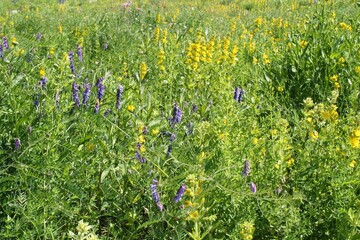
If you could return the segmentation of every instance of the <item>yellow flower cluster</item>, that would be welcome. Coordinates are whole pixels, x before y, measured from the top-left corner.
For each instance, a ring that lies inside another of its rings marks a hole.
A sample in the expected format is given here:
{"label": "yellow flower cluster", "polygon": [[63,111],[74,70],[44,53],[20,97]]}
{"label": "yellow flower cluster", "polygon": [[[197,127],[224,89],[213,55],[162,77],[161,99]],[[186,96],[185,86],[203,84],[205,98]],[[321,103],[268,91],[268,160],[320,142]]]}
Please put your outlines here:
{"label": "yellow flower cluster", "polygon": [[265,65],[267,65],[271,63],[271,62],[268,55],[264,53],[262,58],[264,66]]}
{"label": "yellow flower cluster", "polygon": [[342,22],[339,24],[342,29],[345,30],[352,31],[352,27],[349,25],[343,22]]}
{"label": "yellow flower cluster", "polygon": [[305,48],[308,44],[309,43],[305,40],[301,40],[299,46],[300,44],[300,48]]}
{"label": "yellow flower cluster", "polygon": [[191,174],[186,178],[186,182],[187,188],[184,195],[188,196],[188,201],[187,199],[184,203],[184,207],[189,209],[188,218],[187,216],[186,220],[196,220],[199,216],[199,212],[203,208],[201,208],[204,204],[205,203],[205,199],[204,197],[200,198],[199,196],[202,192],[201,186],[200,186],[202,181],[192,174]]}
{"label": "yellow flower cluster", "polygon": [[334,75],[330,77],[330,79],[333,84],[335,89],[339,89],[341,85],[340,85],[339,81],[339,77],[338,75]]}
{"label": "yellow flower cluster", "polygon": [[162,49],[160,49],[158,53],[158,67],[160,71],[164,71],[165,69],[164,62],[166,57],[165,56],[165,51]]}
{"label": "yellow flower cluster", "polygon": [[355,69],[356,74],[359,75],[360,75],[360,66],[356,66]]}
{"label": "yellow flower cluster", "polygon": [[351,132],[349,141],[351,146],[354,148],[360,148],[360,130],[358,129],[356,129]]}
{"label": "yellow flower cluster", "polygon": [[314,104],[311,98],[308,98],[304,100],[305,109],[304,113],[306,121],[309,123],[316,123],[320,125],[322,125],[328,122],[329,123],[337,123],[338,119],[337,105],[336,104],[337,99],[338,95],[338,91],[336,90],[332,91],[332,95],[330,99],[330,104],[326,105],[322,103],[316,104]]}
{"label": "yellow flower cluster", "polygon": [[251,240],[253,239],[253,235],[255,228],[254,229],[254,224],[249,222],[245,222],[240,225],[241,228],[240,233],[241,238],[245,240]]}
{"label": "yellow flower cluster", "polygon": [[207,42],[206,42],[202,40],[198,40],[195,42],[190,44],[190,45],[187,49],[187,63],[193,70],[197,70],[199,67],[200,62],[205,63],[211,63],[213,58],[214,46],[215,45],[214,38],[212,38]]}
{"label": "yellow flower cluster", "polygon": [[158,43],[160,36],[160,32],[161,32],[159,27],[156,27],[154,31],[154,40],[157,44]]}

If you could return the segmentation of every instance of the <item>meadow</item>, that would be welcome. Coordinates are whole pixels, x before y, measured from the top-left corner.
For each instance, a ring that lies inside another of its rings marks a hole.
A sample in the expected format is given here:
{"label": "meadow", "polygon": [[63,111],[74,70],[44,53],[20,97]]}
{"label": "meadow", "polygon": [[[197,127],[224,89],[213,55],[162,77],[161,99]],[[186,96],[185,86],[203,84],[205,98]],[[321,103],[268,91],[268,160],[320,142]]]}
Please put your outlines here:
{"label": "meadow", "polygon": [[360,2],[353,0],[310,1],[306,0],[150,0],[125,2],[112,0],[32,0],[1,0],[0,8],[0,239],[312,239],[360,239]]}

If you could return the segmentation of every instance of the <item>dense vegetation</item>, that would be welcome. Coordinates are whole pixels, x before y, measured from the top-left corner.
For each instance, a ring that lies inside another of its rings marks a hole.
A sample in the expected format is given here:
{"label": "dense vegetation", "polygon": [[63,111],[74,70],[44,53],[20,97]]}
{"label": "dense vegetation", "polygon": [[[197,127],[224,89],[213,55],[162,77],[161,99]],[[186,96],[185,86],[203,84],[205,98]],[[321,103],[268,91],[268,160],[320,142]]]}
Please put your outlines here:
{"label": "dense vegetation", "polygon": [[360,3],[355,1],[259,0],[221,0],[142,1],[122,2],[111,0],[48,1],[2,0],[0,4],[0,150],[0,239],[360,239]]}

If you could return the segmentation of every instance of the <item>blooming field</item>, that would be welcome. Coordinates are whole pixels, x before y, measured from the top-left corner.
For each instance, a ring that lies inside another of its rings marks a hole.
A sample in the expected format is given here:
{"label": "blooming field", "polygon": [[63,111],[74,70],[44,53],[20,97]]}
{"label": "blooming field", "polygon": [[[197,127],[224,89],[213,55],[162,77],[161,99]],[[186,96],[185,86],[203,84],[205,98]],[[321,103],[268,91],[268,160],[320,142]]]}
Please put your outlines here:
{"label": "blooming field", "polygon": [[147,1],[82,0],[48,1],[2,0],[0,4],[0,139],[0,239],[360,239],[360,3],[352,0],[340,1],[275,0]]}

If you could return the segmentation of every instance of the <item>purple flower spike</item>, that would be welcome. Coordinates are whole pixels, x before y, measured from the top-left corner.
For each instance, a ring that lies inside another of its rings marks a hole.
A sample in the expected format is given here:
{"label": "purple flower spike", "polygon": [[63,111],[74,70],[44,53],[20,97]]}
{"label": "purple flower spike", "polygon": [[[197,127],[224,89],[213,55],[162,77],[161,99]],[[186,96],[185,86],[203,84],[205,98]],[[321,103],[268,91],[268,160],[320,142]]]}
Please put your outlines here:
{"label": "purple flower spike", "polygon": [[1,58],[5,57],[3,55],[3,47],[1,43],[0,44],[0,58]]}
{"label": "purple flower spike", "polygon": [[104,113],[104,117],[106,117],[111,111],[110,107],[109,109],[107,109]]}
{"label": "purple flower spike", "polygon": [[160,196],[157,190],[158,182],[158,181],[154,179],[153,181],[153,185],[152,183],[150,187],[151,188],[152,194],[153,199],[155,202],[156,203],[160,202]]}
{"label": "purple flower spike", "polygon": [[236,87],[234,93],[234,100],[238,101],[240,94],[240,88],[238,87]]}
{"label": "purple flower spike", "polygon": [[102,85],[103,79],[101,76],[100,79],[99,77],[95,85],[95,86],[99,88],[100,86],[101,83]]}
{"label": "purple flower spike", "polygon": [[19,150],[21,146],[21,143],[19,138],[15,138],[14,144],[15,150]]}
{"label": "purple flower spike", "polygon": [[198,107],[195,103],[192,108],[192,112],[197,112],[198,108]]}
{"label": "purple flower spike", "polygon": [[75,71],[74,60],[74,55],[72,51],[69,52],[69,57],[70,65],[71,73],[75,75]]}
{"label": "purple flower spike", "polygon": [[8,41],[5,35],[3,38],[3,45],[5,49],[9,49]]}
{"label": "purple flower spike", "polygon": [[182,112],[178,105],[177,104],[176,102],[174,105],[173,113],[173,117],[170,119],[170,125],[172,128],[176,125],[174,124],[180,123],[182,116]]}
{"label": "purple flower spike", "polygon": [[252,193],[256,193],[257,189],[256,185],[254,185],[256,184],[252,182],[249,184],[250,188],[250,189]]}
{"label": "purple flower spike", "polygon": [[239,101],[237,102],[241,103],[243,99],[243,96],[245,92],[244,90],[238,87],[236,87],[234,93],[234,100]]}
{"label": "purple flower spike", "polygon": [[80,105],[80,102],[78,94],[79,90],[78,86],[75,81],[74,81],[72,85],[72,89],[73,99],[77,107],[81,106]]}
{"label": "purple flower spike", "polygon": [[242,176],[244,177],[245,175],[246,177],[249,176],[250,171],[251,173],[250,167],[250,163],[247,159],[244,163],[244,168],[242,172]]}
{"label": "purple flower spike", "polygon": [[116,98],[117,96],[116,101],[116,109],[119,110],[120,108],[120,104],[123,92],[123,86],[121,85],[120,84],[117,90],[117,93]]}
{"label": "purple flower spike", "polygon": [[59,108],[60,106],[60,93],[57,91],[55,95],[55,99],[56,107]]}
{"label": "purple flower spike", "polygon": [[85,84],[85,89],[83,95],[83,100],[82,104],[85,105],[86,105],[86,103],[88,100],[90,96],[91,86],[90,84]]}
{"label": "purple flower spike", "polygon": [[101,84],[103,83],[99,84],[98,91],[98,98],[100,102],[103,98],[105,89],[105,88],[103,84]]}
{"label": "purple flower spike", "polygon": [[182,196],[184,193],[186,189],[186,185],[184,184],[182,184],[178,190],[176,196],[174,198],[175,203],[179,202],[180,201]]}
{"label": "purple flower spike", "polygon": [[42,88],[43,89],[44,89],[47,82],[48,82],[48,78],[44,76],[43,76],[39,82],[39,84]]}
{"label": "purple flower spike", "polygon": [[78,51],[77,52],[79,60],[80,61],[82,62],[83,60],[83,54],[82,49],[80,45],[78,45]]}

